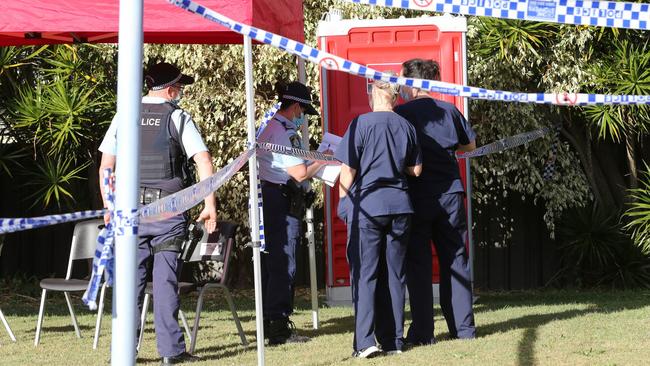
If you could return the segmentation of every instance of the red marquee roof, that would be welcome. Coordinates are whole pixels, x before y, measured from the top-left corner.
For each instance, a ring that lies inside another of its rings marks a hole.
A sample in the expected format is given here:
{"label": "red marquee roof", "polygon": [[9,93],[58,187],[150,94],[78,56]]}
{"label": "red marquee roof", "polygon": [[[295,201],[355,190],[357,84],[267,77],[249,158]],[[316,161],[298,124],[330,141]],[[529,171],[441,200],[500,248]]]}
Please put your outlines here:
{"label": "red marquee roof", "polygon": [[[0,12],[0,46],[81,42],[100,43],[117,43],[119,0],[22,0],[4,2]],[[219,25],[177,7],[164,0],[144,0],[144,43],[224,44],[241,43],[243,37]],[[240,22],[270,31],[300,41],[304,41],[303,8],[302,0],[198,0],[200,4]]]}

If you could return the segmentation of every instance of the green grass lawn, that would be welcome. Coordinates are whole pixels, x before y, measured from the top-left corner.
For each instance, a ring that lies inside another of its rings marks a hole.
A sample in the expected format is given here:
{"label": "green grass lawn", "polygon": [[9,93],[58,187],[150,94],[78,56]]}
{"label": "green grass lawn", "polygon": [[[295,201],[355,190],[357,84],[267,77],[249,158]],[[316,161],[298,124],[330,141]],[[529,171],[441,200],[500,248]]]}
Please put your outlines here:
{"label": "green grass lawn", "polygon": [[[353,315],[351,308],[334,308],[322,307],[320,312],[321,326],[319,330],[311,329],[311,315],[306,291],[300,291],[296,302],[298,309],[293,318],[301,334],[313,337],[309,343],[266,348],[266,361],[268,365],[441,365],[449,364],[476,365],[641,365],[650,363],[650,291],[611,292],[597,291],[583,292],[565,291],[498,293],[482,293],[475,308],[478,338],[471,341],[449,340],[446,326],[437,308],[436,329],[437,344],[413,349],[399,355],[363,360],[351,359]],[[105,365],[109,355],[110,333],[110,316],[105,314],[99,350],[91,350],[95,315],[81,307],[80,295],[74,297],[82,334],[82,339],[76,339],[62,294],[50,294],[40,346],[32,346],[39,302],[39,290],[30,286],[8,285],[6,281],[0,289],[0,304],[19,341],[13,344],[4,330],[0,328],[0,365]],[[195,365],[256,365],[255,330],[252,291],[235,291],[237,305],[250,346],[242,346],[224,300],[216,292],[206,300],[196,352],[203,359]],[[156,365],[160,363],[155,346],[155,337],[150,313],[142,350],[137,364]],[[196,296],[188,296],[183,299],[183,307],[191,323]]]}

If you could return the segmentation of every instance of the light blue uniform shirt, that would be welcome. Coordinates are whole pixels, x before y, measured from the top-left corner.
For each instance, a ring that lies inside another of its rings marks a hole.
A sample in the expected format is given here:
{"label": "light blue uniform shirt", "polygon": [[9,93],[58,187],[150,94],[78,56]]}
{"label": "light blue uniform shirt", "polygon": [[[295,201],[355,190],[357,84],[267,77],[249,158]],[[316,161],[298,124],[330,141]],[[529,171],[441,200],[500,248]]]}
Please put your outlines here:
{"label": "light blue uniform shirt", "polygon": [[[184,121],[185,121],[183,133],[181,137],[184,149],[185,149],[188,159],[192,158],[197,153],[208,150],[202,139],[201,135],[193,122],[191,116],[186,112],[181,109],[177,109],[172,112],[171,119],[178,132],[180,126],[181,118],[181,114],[184,114]],[[117,155],[117,134],[118,120],[117,115],[115,115],[105,136],[98,150],[104,153],[112,155]],[[161,104],[166,102],[165,98],[144,96],[141,103],[148,104]]]}
{"label": "light blue uniform shirt", "polygon": [[[305,161],[296,157],[264,151],[258,151],[259,179],[278,184],[284,184],[291,178],[285,169],[305,163]],[[258,142],[266,142],[289,147],[302,148],[298,134],[294,123],[281,115],[276,115],[268,124],[258,138]]]}

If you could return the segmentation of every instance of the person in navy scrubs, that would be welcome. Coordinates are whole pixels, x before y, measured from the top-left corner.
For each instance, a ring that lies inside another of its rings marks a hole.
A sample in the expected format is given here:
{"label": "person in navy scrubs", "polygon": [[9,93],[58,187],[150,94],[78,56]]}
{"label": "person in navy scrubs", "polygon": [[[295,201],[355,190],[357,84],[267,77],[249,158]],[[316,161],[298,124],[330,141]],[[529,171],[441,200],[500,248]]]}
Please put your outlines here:
{"label": "person in navy scrubs", "polygon": [[[399,94],[407,102],[395,108],[395,112],[406,119],[415,127],[422,152],[423,169],[421,176],[409,180],[409,192],[414,208],[412,229],[406,257],[406,274],[412,318],[406,342],[415,345],[435,343],[434,330],[432,280],[432,255],[430,240],[434,243],[439,260],[440,272],[440,305],[448,326],[450,337],[466,339],[475,337],[475,327],[472,306],[472,293],[469,262],[465,244],[467,229],[464,201],[464,189],[461,182],[459,169],[455,154],[459,151],[467,152],[475,149],[476,134],[459,110],[452,104],[432,98],[427,91],[401,85]],[[429,60],[413,59],[403,63],[401,74],[406,77],[434,80],[440,80],[439,63]]]}
{"label": "person in navy scrubs", "polygon": [[408,242],[412,209],[407,190],[407,174],[418,175],[421,170],[421,159],[415,130],[410,123],[392,111],[397,94],[397,87],[377,80],[373,85],[370,101],[373,111],[359,116],[351,122],[334,156],[342,163],[339,190],[340,199],[337,214],[347,225],[348,242],[347,249],[355,316],[354,357],[364,358],[373,357],[381,352],[376,343],[376,339],[384,352],[398,353],[402,350],[405,292],[405,278],[404,259]]}

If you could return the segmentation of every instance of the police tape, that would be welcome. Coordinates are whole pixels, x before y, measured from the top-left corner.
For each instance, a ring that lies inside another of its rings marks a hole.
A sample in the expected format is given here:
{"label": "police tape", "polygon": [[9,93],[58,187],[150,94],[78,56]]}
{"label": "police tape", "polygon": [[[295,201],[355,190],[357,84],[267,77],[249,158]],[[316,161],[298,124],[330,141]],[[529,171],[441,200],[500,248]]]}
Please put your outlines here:
{"label": "police tape", "polygon": [[459,158],[472,158],[491,154],[504,151],[530,142],[540,138],[549,133],[549,128],[542,128],[537,130],[527,132],[508,137],[480,147],[471,152],[459,154],[456,156]]}
{"label": "police tape", "polygon": [[231,162],[208,178],[203,180],[196,184],[173,194],[151,203],[145,206],[140,209],[140,222],[145,223],[149,223],[163,220],[180,214],[188,210],[198,204],[224,184],[246,164],[251,156],[255,153],[255,149],[248,149]]}
{"label": "police tape", "polygon": [[88,210],[78,212],[63,214],[50,215],[38,217],[26,218],[0,218],[0,234],[8,233],[25,230],[48,226],[62,223],[71,222],[98,217],[104,215],[105,210]]}
{"label": "police tape", "polygon": [[527,93],[492,90],[437,81],[393,76],[343,58],[276,34],[240,23],[218,13],[191,0],[166,0],[181,8],[197,14],[209,20],[219,24],[235,32],[270,45],[314,63],[325,69],[345,72],[354,75],[376,80],[382,80],[390,83],[397,84],[449,95],[478,99],[511,102],[565,105],[587,105],[620,104],[630,105],[643,104],[650,104],[650,95],[618,95],[574,93]]}
{"label": "police tape", "polygon": [[302,158],[306,160],[317,161],[323,161],[328,162],[339,163],[339,161],[331,155],[325,154],[317,151],[313,151],[290,147],[285,146],[271,143],[263,142],[258,142],[255,144],[258,149],[269,152],[276,153],[298,157]]}
{"label": "police tape", "polygon": [[568,0],[344,0],[354,3],[417,10],[475,16],[493,17],[506,19],[551,22],[566,24],[649,30],[650,26],[650,4],[612,1]]}
{"label": "police tape", "polygon": [[93,260],[92,270],[88,286],[82,297],[83,302],[92,310],[97,309],[96,299],[103,277],[107,286],[112,286],[113,282],[114,266],[114,247],[113,243],[115,234],[114,231],[115,220],[114,222],[115,202],[114,181],[112,173],[112,169],[105,169],[103,173],[103,178],[102,183],[104,190],[105,201],[107,205],[110,218],[108,223],[99,233]]}
{"label": "police tape", "polygon": [[282,103],[278,102],[268,111],[265,114],[256,133],[256,139],[259,139],[259,137],[262,133],[266,127],[268,123],[275,115],[280,108]]}
{"label": "police tape", "polygon": [[[265,232],[264,225],[263,202],[263,196],[262,192],[261,181],[258,173],[257,182],[256,191],[258,198],[258,206],[259,228],[260,250],[265,252]],[[269,121],[273,118],[281,106],[281,102],[278,102],[268,111],[265,114],[261,122],[258,130],[256,136],[256,141],[267,126]],[[250,223],[250,227],[253,227],[254,223],[252,221],[252,215],[249,215]],[[251,202],[249,198],[249,209],[251,206]],[[259,173],[259,160],[258,162],[258,171]]]}

